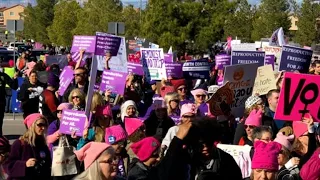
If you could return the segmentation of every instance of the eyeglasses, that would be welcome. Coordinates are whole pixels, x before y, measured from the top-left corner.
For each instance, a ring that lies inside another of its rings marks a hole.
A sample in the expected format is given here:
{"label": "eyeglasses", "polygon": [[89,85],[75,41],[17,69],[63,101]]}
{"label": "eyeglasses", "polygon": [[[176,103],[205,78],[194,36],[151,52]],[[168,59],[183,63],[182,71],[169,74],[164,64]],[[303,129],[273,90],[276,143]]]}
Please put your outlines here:
{"label": "eyeglasses", "polygon": [[252,125],[244,125],[244,127],[246,130],[249,126],[250,129],[252,129],[256,127]]}
{"label": "eyeglasses", "polygon": [[192,118],[196,116],[194,115],[184,115],[181,117],[186,118]]}
{"label": "eyeglasses", "polygon": [[184,87],[176,89],[180,91],[186,90],[186,88]]}
{"label": "eyeglasses", "polygon": [[82,76],[83,74],[84,73],[80,73],[76,74],[72,74],[75,76]]}
{"label": "eyeglasses", "polygon": [[42,127],[47,127],[47,124],[45,123],[38,123],[37,126],[41,128]]}
{"label": "eyeglasses", "polygon": [[57,110],[57,114],[63,113],[62,112],[62,110]]}
{"label": "eyeglasses", "polygon": [[205,95],[196,95],[196,97],[201,98],[199,97],[203,97],[203,98],[207,96]]}
{"label": "eyeglasses", "polygon": [[72,96],[72,99],[77,99],[75,98],[79,99],[81,97],[77,96]]}
{"label": "eyeglasses", "polygon": [[101,163],[113,165],[118,165],[119,160],[116,158],[114,159],[110,159],[103,161],[98,162]]}

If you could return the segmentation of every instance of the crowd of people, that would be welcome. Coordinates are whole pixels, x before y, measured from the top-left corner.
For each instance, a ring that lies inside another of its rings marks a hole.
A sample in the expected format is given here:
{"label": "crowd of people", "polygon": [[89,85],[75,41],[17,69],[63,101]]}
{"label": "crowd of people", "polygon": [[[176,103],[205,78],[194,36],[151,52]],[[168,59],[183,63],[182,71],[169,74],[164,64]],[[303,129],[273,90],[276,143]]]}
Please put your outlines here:
{"label": "crowd of people", "polygon": [[[129,74],[126,80],[125,93],[117,101],[111,102],[111,90],[99,91],[89,94],[89,86],[90,64],[82,67],[68,56],[68,65],[74,72],[74,80],[69,86],[63,96],[59,96],[59,76],[61,69],[55,64],[48,66],[42,61],[37,62],[29,61],[24,54],[15,65],[10,63],[17,71],[12,77],[0,71],[0,102],[1,110],[0,117],[1,127],[0,150],[0,179],[16,180],[21,179],[56,179],[119,180],[123,179],[134,180],[187,180],[191,179],[204,180],[212,179],[231,180],[245,179],[260,180],[320,180],[320,129],[314,121],[312,116],[308,114],[300,121],[285,121],[274,119],[278,102],[283,73],[279,73],[278,84],[278,89],[270,90],[268,94],[261,96],[254,94],[245,100],[244,116],[240,118],[234,117],[231,112],[231,107],[225,104],[221,108],[225,115],[217,115],[210,111],[210,106],[207,102],[219,89],[218,83],[219,79],[217,65],[211,68],[210,79],[197,81],[169,78],[160,82],[148,81],[143,77],[133,74]],[[2,134],[3,115],[5,110],[5,84],[11,89],[19,89],[18,98],[21,102],[26,130],[24,134],[11,145]],[[87,103],[91,104],[90,111],[93,115],[87,118],[85,129],[81,136],[77,136],[75,130],[70,134],[64,134],[60,132],[60,123],[63,110],[70,110],[84,111]],[[230,154],[219,148],[219,144],[229,144],[252,147],[250,151],[250,162],[237,162]],[[69,147],[74,153],[69,154],[67,160],[57,163],[57,159],[67,154],[56,153],[57,147]],[[320,62],[316,61],[312,67],[312,73],[320,75]],[[22,85],[18,87],[17,78],[23,74],[26,76]],[[39,81],[39,75],[43,72],[48,72],[45,81]],[[92,96],[92,102],[86,102],[87,96]]]}

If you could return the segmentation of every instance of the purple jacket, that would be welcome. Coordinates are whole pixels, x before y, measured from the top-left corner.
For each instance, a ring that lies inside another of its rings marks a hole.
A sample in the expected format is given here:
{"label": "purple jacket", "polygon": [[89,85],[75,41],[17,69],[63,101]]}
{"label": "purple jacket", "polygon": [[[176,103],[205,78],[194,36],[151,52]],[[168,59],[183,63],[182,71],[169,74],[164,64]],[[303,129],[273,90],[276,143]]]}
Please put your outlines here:
{"label": "purple jacket", "polygon": [[[11,151],[7,160],[3,166],[8,175],[8,180],[16,180],[39,179],[50,179],[51,175],[51,165],[52,163],[49,149],[46,145],[36,142],[36,147],[33,147],[27,143],[22,141],[18,139],[13,144],[11,147]],[[42,168],[41,166],[38,171],[33,167],[26,167],[26,163],[29,158],[33,158],[37,159],[36,165],[40,163],[42,164]]]}

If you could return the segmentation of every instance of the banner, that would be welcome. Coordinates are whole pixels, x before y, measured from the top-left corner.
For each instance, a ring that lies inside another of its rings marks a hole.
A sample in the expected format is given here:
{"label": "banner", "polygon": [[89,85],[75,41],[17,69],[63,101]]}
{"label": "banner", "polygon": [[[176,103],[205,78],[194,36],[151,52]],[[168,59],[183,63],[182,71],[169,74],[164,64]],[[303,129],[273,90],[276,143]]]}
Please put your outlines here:
{"label": "banner", "polygon": [[60,80],[59,84],[59,88],[58,91],[60,96],[63,96],[65,92],[74,78],[74,74],[73,76],[74,71],[68,67],[65,67],[61,73],[59,78]]}
{"label": "banner", "polygon": [[165,63],[166,70],[167,76],[167,77],[171,76],[173,78],[183,78],[183,73],[182,68],[183,64],[182,63],[178,63],[170,62],[172,63],[166,62]]}
{"label": "banner", "polygon": [[143,76],[144,74],[144,70],[142,64],[138,63],[130,62],[127,63],[128,73],[131,73]]}
{"label": "banner", "polygon": [[18,80],[18,84],[19,88],[17,90],[13,90],[12,88],[11,104],[11,108],[12,112],[17,113],[22,113],[21,105],[21,101],[18,100],[18,91],[19,91],[21,86],[25,80],[24,78],[20,77],[18,77],[17,80]]}
{"label": "banner", "polygon": [[258,63],[259,66],[263,66],[264,65],[265,53],[266,52],[258,51],[232,51],[231,58],[232,65],[241,64],[249,64]]}
{"label": "banner", "polygon": [[82,136],[83,134],[85,123],[86,125],[87,116],[86,116],[84,111],[80,111],[64,109],[62,112],[62,117],[61,119],[59,132],[63,134],[71,134],[75,131],[77,136]]}
{"label": "banner", "polygon": [[105,56],[107,52],[110,52],[111,56],[117,56],[121,43],[121,37],[101,32],[96,32],[96,40],[95,55]]}
{"label": "banner", "polygon": [[148,81],[149,80],[158,80],[167,79],[166,73],[166,69],[164,61],[164,55],[163,50],[162,48],[158,49],[141,48],[140,50],[143,64],[144,69],[144,73]]}
{"label": "banner", "polygon": [[184,78],[189,79],[206,79],[210,78],[210,65],[207,59],[203,59],[199,60],[195,60],[189,61],[184,63],[183,66],[182,71],[183,69],[183,74]]}
{"label": "banner", "polygon": [[290,121],[299,121],[303,118],[305,114],[310,113],[314,120],[320,122],[320,107],[319,109],[320,101],[320,76],[314,75],[291,73],[284,73],[284,77],[280,93],[279,100],[275,115],[275,119],[285,120]]}
{"label": "banner", "polygon": [[237,164],[240,168],[242,173],[242,178],[244,179],[250,177],[251,173],[251,161],[250,152],[252,147],[250,146],[229,145],[225,144],[217,144],[217,147],[224,151],[232,156]]}
{"label": "banner", "polygon": [[275,55],[266,54],[265,57],[265,65],[272,65],[272,69],[274,70],[275,59]]}
{"label": "banner", "polygon": [[126,82],[127,73],[118,72],[109,70],[104,70],[102,76],[100,87],[100,91],[111,90],[113,93],[123,95],[124,93]]}
{"label": "banner", "polygon": [[306,73],[309,71],[309,67],[310,65],[313,52],[312,50],[305,49],[296,47],[284,46],[282,48],[281,58],[280,62],[279,71],[288,71],[290,72],[298,70],[300,73]]}
{"label": "banner", "polygon": [[81,50],[85,50],[85,52],[90,53],[94,53],[95,51],[96,40],[96,36],[74,36],[72,45],[71,52],[79,52]]}
{"label": "banner", "polygon": [[231,56],[226,54],[221,54],[223,55],[216,55],[215,58],[216,66],[218,66],[222,65],[223,67],[231,65]]}
{"label": "banner", "polygon": [[256,51],[256,47],[255,43],[242,43],[240,44],[233,44],[232,47],[232,51]]}
{"label": "banner", "polygon": [[264,66],[258,67],[257,72],[253,89],[253,94],[256,94],[263,95],[267,94],[270,90],[277,89],[276,82],[273,70],[272,65],[266,65]]}
{"label": "banner", "polygon": [[225,68],[224,79],[224,83],[222,84],[226,84],[229,80],[230,84],[230,88],[234,91],[235,95],[235,100],[233,104],[231,106],[233,115],[236,117],[242,117],[244,112],[244,108],[245,102],[248,97],[252,95],[253,88],[257,71],[258,66],[259,68],[259,64],[255,63],[257,64],[247,64],[228,66]]}

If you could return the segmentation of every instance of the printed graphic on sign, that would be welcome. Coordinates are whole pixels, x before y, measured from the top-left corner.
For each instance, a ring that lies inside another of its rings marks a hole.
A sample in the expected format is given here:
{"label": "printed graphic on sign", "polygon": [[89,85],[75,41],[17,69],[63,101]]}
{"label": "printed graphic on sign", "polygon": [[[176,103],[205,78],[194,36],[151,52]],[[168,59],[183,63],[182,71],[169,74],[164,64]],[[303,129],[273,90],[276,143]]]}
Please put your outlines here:
{"label": "printed graphic on sign", "polygon": [[275,115],[275,119],[291,121],[300,121],[308,112],[312,116],[314,120],[320,122],[320,76],[314,75],[291,73],[284,73],[284,77],[278,103],[277,109]]}
{"label": "printed graphic on sign", "polygon": [[276,81],[274,75],[273,68],[272,70],[272,65],[266,65],[264,66],[258,67],[257,71],[257,75],[255,81],[254,87],[253,90],[253,94],[256,94],[263,95],[267,94],[270,90],[277,89],[276,85]]}

